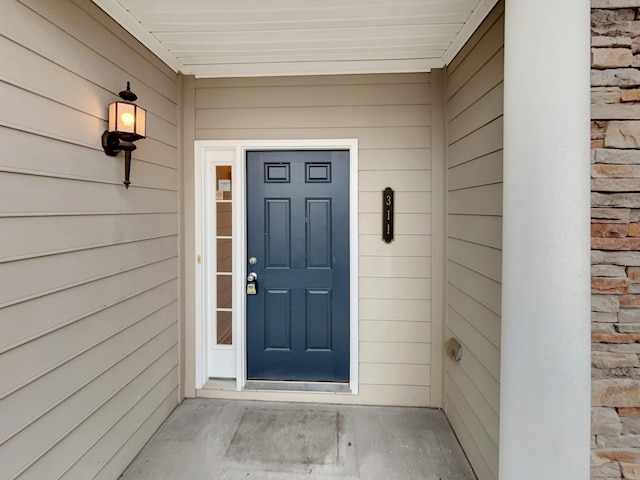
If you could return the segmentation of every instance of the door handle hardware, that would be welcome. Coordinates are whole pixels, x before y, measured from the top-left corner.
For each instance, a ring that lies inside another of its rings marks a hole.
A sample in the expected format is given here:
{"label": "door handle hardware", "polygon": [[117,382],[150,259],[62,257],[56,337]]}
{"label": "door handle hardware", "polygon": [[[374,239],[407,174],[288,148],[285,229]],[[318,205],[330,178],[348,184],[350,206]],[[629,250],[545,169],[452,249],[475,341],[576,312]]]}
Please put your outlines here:
{"label": "door handle hardware", "polygon": [[252,272],[248,274],[247,279],[247,295],[256,295],[258,292],[257,278],[257,274],[254,272]]}

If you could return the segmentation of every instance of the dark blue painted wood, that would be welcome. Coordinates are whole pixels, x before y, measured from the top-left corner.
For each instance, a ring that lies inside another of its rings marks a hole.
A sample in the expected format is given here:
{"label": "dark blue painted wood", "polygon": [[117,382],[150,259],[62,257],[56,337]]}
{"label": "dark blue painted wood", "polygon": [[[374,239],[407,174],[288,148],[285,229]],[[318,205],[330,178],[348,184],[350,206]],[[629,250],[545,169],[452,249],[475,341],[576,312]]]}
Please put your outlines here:
{"label": "dark blue painted wood", "polygon": [[247,266],[248,271],[258,273],[258,294],[247,296],[247,369],[249,379],[320,381],[347,382],[349,378],[349,158],[348,151],[270,151],[247,153],[247,258],[257,257],[257,264]]}
{"label": "dark blue painted wood", "polygon": [[306,212],[306,262],[307,268],[322,268],[331,269],[332,245],[331,213],[332,209],[331,199],[307,199]]}
{"label": "dark blue painted wood", "polygon": [[327,289],[306,289],[306,351],[332,351],[332,314],[331,307],[332,305],[331,290]]}
{"label": "dark blue painted wood", "polygon": [[276,268],[290,268],[291,254],[291,214],[290,210],[291,198],[276,199],[270,198],[264,200],[265,210],[264,209],[266,231],[264,236],[265,246],[265,250],[264,262],[267,268],[271,269]]}
{"label": "dark blue painted wood", "polygon": [[291,350],[291,334],[290,330],[291,322],[291,291],[286,289],[269,289],[265,291],[265,306],[269,316],[269,322],[265,324],[265,350],[276,350],[274,349],[289,351]]}

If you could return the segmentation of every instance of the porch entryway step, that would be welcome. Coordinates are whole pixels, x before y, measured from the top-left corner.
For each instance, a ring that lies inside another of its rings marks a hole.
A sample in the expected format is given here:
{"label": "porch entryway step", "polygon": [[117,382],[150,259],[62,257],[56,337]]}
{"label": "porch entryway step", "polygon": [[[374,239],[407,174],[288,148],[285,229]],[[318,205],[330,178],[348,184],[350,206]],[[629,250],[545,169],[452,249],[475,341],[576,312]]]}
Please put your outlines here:
{"label": "porch entryway step", "polygon": [[187,400],[175,410],[124,473],[121,480],[179,480],[243,479],[292,480],[301,478],[391,480],[475,480],[475,476],[442,411],[422,408],[380,407],[201,399]]}

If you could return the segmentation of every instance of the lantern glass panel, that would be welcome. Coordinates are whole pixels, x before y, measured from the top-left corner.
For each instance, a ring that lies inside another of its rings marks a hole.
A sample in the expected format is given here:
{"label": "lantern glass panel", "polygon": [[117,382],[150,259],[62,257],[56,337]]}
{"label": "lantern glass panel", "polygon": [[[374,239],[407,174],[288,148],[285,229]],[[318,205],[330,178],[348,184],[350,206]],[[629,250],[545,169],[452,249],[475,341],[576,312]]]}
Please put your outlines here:
{"label": "lantern glass panel", "polygon": [[116,131],[124,133],[135,133],[136,111],[135,105],[129,103],[121,102],[117,102],[117,120]]}
{"label": "lantern glass panel", "polygon": [[112,132],[116,130],[117,104],[114,102],[109,105],[108,122],[108,132]]}
{"label": "lantern glass panel", "polygon": [[141,137],[146,137],[146,111],[142,108],[136,106],[136,116],[135,129],[135,133]]}

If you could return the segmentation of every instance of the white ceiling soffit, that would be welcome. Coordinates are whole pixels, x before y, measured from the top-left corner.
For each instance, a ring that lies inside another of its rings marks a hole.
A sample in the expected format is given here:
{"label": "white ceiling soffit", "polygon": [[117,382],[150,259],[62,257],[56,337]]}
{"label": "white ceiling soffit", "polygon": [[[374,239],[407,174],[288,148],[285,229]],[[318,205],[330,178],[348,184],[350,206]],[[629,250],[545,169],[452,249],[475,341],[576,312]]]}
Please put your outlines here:
{"label": "white ceiling soffit", "polygon": [[425,72],[448,64],[499,0],[194,0],[92,0],[175,71],[198,77],[218,77]]}

